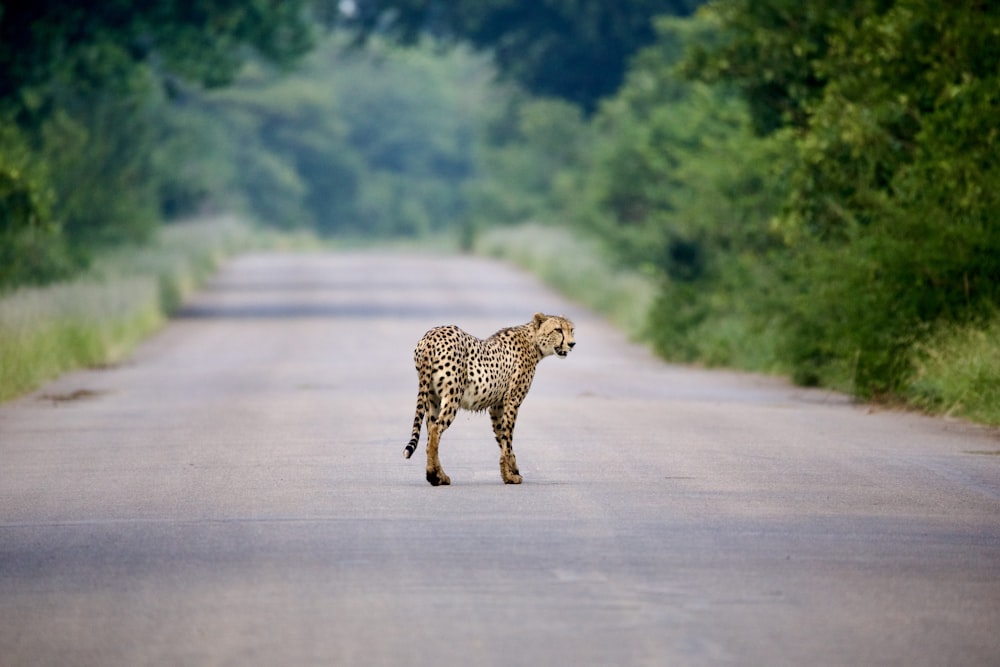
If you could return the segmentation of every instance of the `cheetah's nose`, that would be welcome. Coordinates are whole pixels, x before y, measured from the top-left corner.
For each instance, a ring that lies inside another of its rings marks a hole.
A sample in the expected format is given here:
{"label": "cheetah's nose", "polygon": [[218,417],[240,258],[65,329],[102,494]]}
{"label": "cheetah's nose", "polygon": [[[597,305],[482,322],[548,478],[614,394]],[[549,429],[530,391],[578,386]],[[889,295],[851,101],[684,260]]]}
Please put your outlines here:
{"label": "cheetah's nose", "polygon": [[569,344],[568,342],[568,347],[571,349],[575,347],[576,343],[574,342],[570,342]]}

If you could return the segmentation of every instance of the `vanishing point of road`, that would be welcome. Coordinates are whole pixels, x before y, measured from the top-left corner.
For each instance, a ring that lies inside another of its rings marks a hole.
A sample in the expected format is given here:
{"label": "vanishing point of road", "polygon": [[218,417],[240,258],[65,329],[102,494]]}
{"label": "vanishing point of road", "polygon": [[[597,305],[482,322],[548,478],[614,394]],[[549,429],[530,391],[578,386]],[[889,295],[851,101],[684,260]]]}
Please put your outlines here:
{"label": "vanishing point of road", "polygon": [[[837,394],[795,388],[778,379],[665,365],[590,313],[507,266],[482,259],[361,252],[311,255],[252,254],[233,261],[168,326],[119,366],[72,373],[0,409],[0,663],[3,667],[189,665],[275,666],[322,665],[810,665],[1000,665],[1000,442],[997,432],[959,422],[856,406]],[[463,412],[442,440],[441,458],[453,486],[433,488],[423,480],[424,443],[410,462],[403,458],[416,398],[412,346],[431,326],[454,323],[480,336],[528,320],[537,309],[574,318],[578,345],[568,359],[543,359],[518,421],[513,442],[525,483],[502,485],[488,416]]]}

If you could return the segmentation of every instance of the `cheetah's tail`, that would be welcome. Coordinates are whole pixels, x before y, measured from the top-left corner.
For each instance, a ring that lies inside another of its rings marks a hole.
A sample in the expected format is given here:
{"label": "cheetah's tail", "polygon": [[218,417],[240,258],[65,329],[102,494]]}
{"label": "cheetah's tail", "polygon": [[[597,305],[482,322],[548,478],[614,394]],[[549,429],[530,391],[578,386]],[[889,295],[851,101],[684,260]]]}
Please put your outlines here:
{"label": "cheetah's tail", "polygon": [[424,420],[427,407],[427,397],[429,393],[429,383],[425,383],[421,377],[420,385],[417,398],[415,414],[412,427],[411,438],[404,450],[404,458],[409,459],[417,448],[420,436],[421,427]]}
{"label": "cheetah's tail", "polygon": [[404,458],[409,459],[417,448],[420,435],[421,426],[424,418],[424,406],[422,400],[418,399],[418,403],[414,420],[411,439],[404,449]]}

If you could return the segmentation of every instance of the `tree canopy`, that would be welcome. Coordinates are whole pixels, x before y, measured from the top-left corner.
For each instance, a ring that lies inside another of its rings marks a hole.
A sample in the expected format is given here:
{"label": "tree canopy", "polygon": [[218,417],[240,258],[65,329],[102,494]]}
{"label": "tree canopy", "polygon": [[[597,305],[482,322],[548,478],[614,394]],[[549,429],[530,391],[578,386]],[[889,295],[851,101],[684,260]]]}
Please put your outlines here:
{"label": "tree canopy", "polygon": [[688,16],[703,0],[625,0],[614,2],[602,0],[463,0],[444,2],[437,0],[356,0],[345,24],[363,35],[378,32],[410,43],[428,32],[440,38],[461,40],[491,52],[501,73],[521,84],[532,94],[562,98],[577,104],[588,111],[595,110],[598,100],[615,92],[623,80],[629,58],[638,50],[654,41],[653,19],[660,15]]}
{"label": "tree canopy", "polygon": [[88,1],[69,0],[4,0],[0,5],[0,101],[8,103],[32,88],[58,78],[74,86],[114,87],[129,67],[146,62],[165,77],[178,76],[211,86],[230,82],[246,57],[245,47],[276,63],[288,63],[306,53],[313,44],[313,26],[305,9],[317,5],[317,0],[287,0],[283,2],[218,0],[150,0],[139,3],[122,0]]}
{"label": "tree canopy", "polygon": [[790,132],[792,150],[787,156],[789,194],[774,223],[794,252],[791,266],[800,279],[817,285],[798,301],[787,328],[801,367],[817,378],[848,362],[858,391],[869,395],[896,391],[912,369],[910,351],[936,323],[982,317],[1000,304],[1000,121],[1000,5],[972,0],[854,0],[833,5],[822,0],[721,0],[711,6],[723,36],[717,46],[695,49],[686,70],[707,80],[727,82],[743,92],[758,132]]}
{"label": "tree canopy", "polygon": [[250,56],[281,65],[290,65],[312,48],[316,29],[309,10],[321,11],[323,0],[290,0],[286,2],[221,0],[152,0],[140,3],[126,1],[2,0],[0,8],[0,178],[0,284],[56,278],[84,264],[92,245],[145,238],[159,221],[157,155],[166,98],[176,94],[182,85],[217,86],[230,82]]}
{"label": "tree canopy", "polygon": [[[603,102],[577,135],[585,139],[545,182],[515,177],[532,171],[492,168],[491,179],[508,187],[490,201],[537,203],[528,212],[506,205],[525,219],[567,220],[604,240],[623,263],[660,276],[663,294],[652,315],[654,343],[669,358],[784,370],[803,383],[836,386],[863,396],[896,396],[909,390],[934,332],[979,325],[996,315],[1000,298],[1000,65],[1000,5],[972,0],[848,0],[716,0],[691,19],[660,19],[657,40],[632,59],[622,87]],[[547,147],[518,159],[520,164],[547,164],[558,154]],[[548,118],[549,127],[578,127],[579,120],[566,113]],[[502,145],[502,155],[521,155],[533,140],[525,139]]]}

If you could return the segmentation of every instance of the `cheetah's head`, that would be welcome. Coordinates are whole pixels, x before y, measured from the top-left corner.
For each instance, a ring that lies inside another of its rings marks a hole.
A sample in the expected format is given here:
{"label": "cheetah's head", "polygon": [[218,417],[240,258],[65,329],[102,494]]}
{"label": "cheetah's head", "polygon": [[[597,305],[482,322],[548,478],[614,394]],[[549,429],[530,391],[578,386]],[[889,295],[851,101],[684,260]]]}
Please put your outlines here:
{"label": "cheetah's head", "polygon": [[574,326],[571,321],[563,317],[547,315],[540,313],[535,313],[533,320],[536,343],[543,357],[555,354],[561,358],[565,358],[575,345],[574,334]]}

